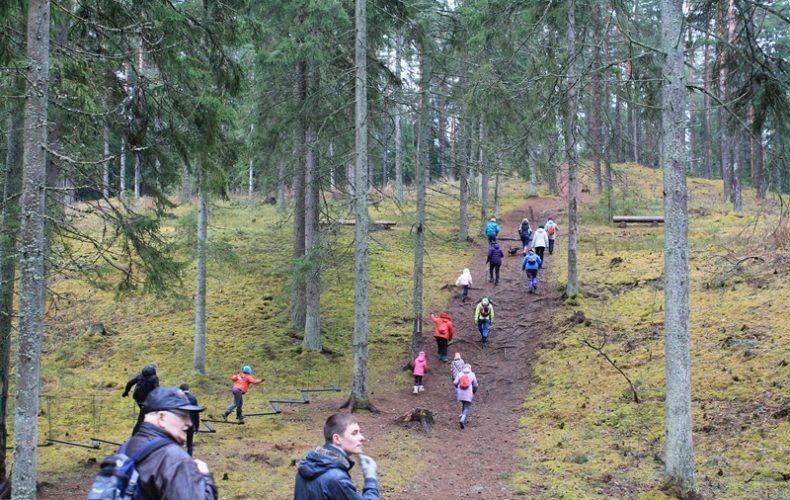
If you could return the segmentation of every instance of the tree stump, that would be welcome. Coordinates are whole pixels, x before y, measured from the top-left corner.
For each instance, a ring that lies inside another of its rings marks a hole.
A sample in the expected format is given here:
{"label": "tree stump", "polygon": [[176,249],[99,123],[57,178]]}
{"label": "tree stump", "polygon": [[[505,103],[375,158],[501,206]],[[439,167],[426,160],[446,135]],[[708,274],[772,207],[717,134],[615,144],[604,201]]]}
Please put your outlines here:
{"label": "tree stump", "polygon": [[424,408],[414,408],[409,412],[401,416],[398,420],[404,423],[415,422],[419,422],[427,435],[430,436],[432,431],[432,427],[435,423],[434,414],[431,410]]}

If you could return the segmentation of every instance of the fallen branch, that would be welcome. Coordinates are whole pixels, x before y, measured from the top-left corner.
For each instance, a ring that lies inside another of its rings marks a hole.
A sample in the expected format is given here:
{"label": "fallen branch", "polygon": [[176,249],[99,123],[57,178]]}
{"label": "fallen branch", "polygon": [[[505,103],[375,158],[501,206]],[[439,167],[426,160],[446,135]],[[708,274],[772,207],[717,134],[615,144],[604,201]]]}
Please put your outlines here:
{"label": "fallen branch", "polygon": [[634,400],[637,404],[641,403],[638,393],[637,387],[634,384],[624,371],[603,351],[606,341],[605,334],[600,346],[596,346],[586,339],[581,341],[585,345],[591,348],[597,352],[613,366],[626,380],[631,388],[634,396]]}

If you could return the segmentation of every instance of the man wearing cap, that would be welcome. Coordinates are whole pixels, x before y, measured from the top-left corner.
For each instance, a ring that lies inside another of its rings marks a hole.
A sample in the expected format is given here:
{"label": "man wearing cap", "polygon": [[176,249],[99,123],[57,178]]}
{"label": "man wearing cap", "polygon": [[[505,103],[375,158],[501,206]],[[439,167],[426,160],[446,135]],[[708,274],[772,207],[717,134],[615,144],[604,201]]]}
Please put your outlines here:
{"label": "man wearing cap", "polygon": [[218,498],[217,488],[206,463],[200,460],[192,459],[183,448],[186,438],[186,431],[192,426],[191,413],[203,411],[204,407],[190,404],[184,392],[174,387],[158,387],[149,393],[144,402],[145,414],[144,420],[137,433],[129,440],[126,450],[127,456],[132,456],[147,443],[162,437],[168,438],[172,441],[157,448],[137,463],[137,468],[139,475],[138,490],[144,500],[164,499],[173,500],[214,500]]}
{"label": "man wearing cap", "polygon": [[232,393],[234,397],[233,403],[227,407],[222,416],[223,420],[227,420],[228,415],[235,409],[238,423],[244,423],[245,418],[243,412],[243,395],[247,393],[250,384],[256,385],[262,383],[264,379],[259,379],[252,377],[252,369],[250,365],[245,365],[240,373],[235,374],[231,378],[233,384]]}

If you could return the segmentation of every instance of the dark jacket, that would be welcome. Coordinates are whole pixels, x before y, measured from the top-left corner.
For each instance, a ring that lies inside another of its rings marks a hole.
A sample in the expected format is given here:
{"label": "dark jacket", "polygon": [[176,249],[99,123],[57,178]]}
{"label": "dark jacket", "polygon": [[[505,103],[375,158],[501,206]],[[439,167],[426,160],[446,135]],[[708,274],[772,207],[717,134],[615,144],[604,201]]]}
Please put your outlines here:
{"label": "dark jacket", "polygon": [[159,380],[156,374],[156,369],[151,365],[146,365],[141,372],[136,375],[129,380],[126,385],[123,395],[125,398],[133,386],[136,386],[133,394],[133,398],[140,406],[151,391],[159,386]]}
{"label": "dark jacket", "polygon": [[500,266],[501,265],[504,254],[498,243],[494,242],[489,247],[487,259],[487,263],[490,263],[496,266]]}
{"label": "dark jacket", "polygon": [[299,464],[296,476],[294,494],[294,500],[340,500],[353,499],[374,500],[380,498],[378,483],[376,479],[365,479],[362,496],[357,493],[356,486],[349,473],[354,464],[343,450],[329,444],[324,445],[309,452]]}
{"label": "dark jacket", "polygon": [[[144,500],[156,500],[160,499],[175,500],[214,500],[218,498],[217,490],[211,475],[201,473],[193,459],[174,439],[171,444],[158,448],[137,465],[139,476],[138,486]],[[143,422],[139,430],[130,440],[126,451],[128,456],[131,456],[146,443],[161,436],[169,437],[164,431],[149,423]]]}
{"label": "dark jacket", "polygon": [[[199,428],[200,418],[200,413],[195,411],[190,412],[190,416],[192,423],[191,432],[198,432]],[[185,394],[190,404],[197,406],[198,402],[197,398],[192,393],[188,391],[184,391],[184,395]]]}

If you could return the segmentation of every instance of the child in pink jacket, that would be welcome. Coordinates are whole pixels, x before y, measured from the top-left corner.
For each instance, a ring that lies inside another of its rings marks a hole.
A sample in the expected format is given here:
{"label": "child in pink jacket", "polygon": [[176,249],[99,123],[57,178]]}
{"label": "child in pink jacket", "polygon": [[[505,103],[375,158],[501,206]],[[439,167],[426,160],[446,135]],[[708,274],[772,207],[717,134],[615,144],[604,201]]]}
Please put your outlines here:
{"label": "child in pink jacket", "polygon": [[423,377],[427,369],[427,362],[426,357],[424,351],[420,351],[418,355],[415,359],[413,363],[413,373],[414,379],[413,394],[417,394],[424,391],[423,381]]}

